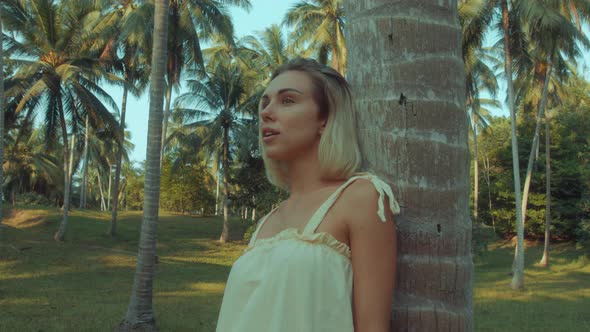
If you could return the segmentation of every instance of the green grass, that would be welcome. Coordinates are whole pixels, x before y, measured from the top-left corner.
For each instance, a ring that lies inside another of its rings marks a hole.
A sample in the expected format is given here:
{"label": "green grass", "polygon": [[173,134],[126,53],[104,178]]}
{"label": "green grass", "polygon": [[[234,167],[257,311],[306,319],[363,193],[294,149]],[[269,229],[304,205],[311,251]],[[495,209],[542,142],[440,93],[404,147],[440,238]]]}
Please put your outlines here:
{"label": "green grass", "polygon": [[[105,235],[110,221],[110,214],[91,211],[72,211],[65,243],[56,243],[52,238],[60,219],[60,210],[31,210],[13,212],[5,222],[9,226],[0,229],[0,331],[109,331],[120,322],[126,311],[134,275],[141,217],[141,212],[121,213],[118,228],[119,234],[115,239]],[[183,216],[163,213],[158,226],[158,262],[154,287],[154,305],[159,331],[213,331],[227,278],[232,264],[246,245],[246,241],[237,241],[223,246],[216,241],[221,231],[221,219]],[[230,238],[241,238],[246,225],[235,219],[230,221],[233,229]]]}
{"label": "green grass", "polygon": [[[66,241],[59,244],[51,239],[60,219],[60,211],[47,209],[21,209],[8,215],[4,222],[8,226],[0,228],[0,331],[109,331],[121,321],[127,308],[134,274],[141,216],[139,212],[121,213],[117,238],[106,236],[110,214],[91,211],[72,211]],[[474,303],[476,331],[590,331],[590,258],[567,243],[553,246],[551,267],[547,269],[536,266],[542,252],[542,246],[527,247],[526,290],[521,292],[512,291],[508,286],[511,278],[507,274],[512,258],[512,247],[502,243],[496,243],[481,257],[476,260]],[[232,264],[247,244],[242,238],[247,225],[236,219],[231,220],[233,242],[222,246],[216,241],[221,231],[221,218],[193,217],[163,213],[158,226],[158,262],[154,290],[154,305],[159,331],[213,331],[227,278]]]}
{"label": "green grass", "polygon": [[549,331],[553,332],[590,331],[590,260],[587,252],[577,250],[573,244],[563,243],[553,245],[550,254],[550,268],[544,268],[538,265],[543,252],[542,244],[528,244],[525,254],[525,291],[512,291],[509,286],[512,277],[508,274],[512,261],[514,248],[506,243],[498,242],[491,246],[490,251],[475,261],[475,272],[474,307],[476,331]]}

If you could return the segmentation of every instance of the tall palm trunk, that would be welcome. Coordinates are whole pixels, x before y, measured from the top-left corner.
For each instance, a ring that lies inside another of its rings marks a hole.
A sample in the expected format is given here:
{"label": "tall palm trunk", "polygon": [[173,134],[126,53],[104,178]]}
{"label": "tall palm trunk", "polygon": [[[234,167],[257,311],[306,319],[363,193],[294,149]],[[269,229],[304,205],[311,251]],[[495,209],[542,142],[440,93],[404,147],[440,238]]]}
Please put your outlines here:
{"label": "tall palm trunk", "polygon": [[103,189],[102,184],[101,178],[100,171],[97,172],[98,185],[100,194],[101,202],[101,211],[106,211],[106,205],[104,193]]}
{"label": "tall palm trunk", "polygon": [[392,331],[434,331],[438,330],[473,331],[473,307],[472,303],[473,267],[471,250],[470,185],[470,155],[468,145],[468,119],[465,112],[465,68],[462,60],[461,35],[456,1],[389,1],[349,0],[345,2],[347,16],[349,60],[347,74],[357,97],[355,109],[372,111],[357,113],[360,144],[365,166],[382,175],[393,185],[403,211],[396,219],[398,226],[397,286],[392,304]]}
{"label": "tall palm trunk", "polygon": [[117,212],[119,200],[120,184],[120,179],[122,158],[124,146],[125,124],[125,120],[126,110],[128,91],[127,87],[124,87],[122,102],[120,123],[119,130],[119,136],[120,140],[118,143],[118,147],[116,163],[115,179],[113,189],[111,193],[111,197],[113,197],[112,209],[111,222],[108,234],[109,233],[112,237],[116,235],[117,223]]}
{"label": "tall palm trunk", "polygon": [[[522,222],[523,232],[525,227],[528,198],[532,176],[533,167],[536,159],[535,154],[536,156],[538,150],[541,125],[547,98],[548,89],[552,66],[552,59],[548,62],[545,74],[545,78],[543,83],[542,98],[539,105],[534,136],[528,160],[527,169],[521,205],[522,217]],[[519,243],[515,249],[513,266],[515,266],[520,244]]]}
{"label": "tall palm trunk", "polygon": [[[0,225],[3,219],[2,210],[2,203],[4,199],[4,193],[2,189],[3,177],[3,167],[1,167],[4,163],[4,85],[3,68],[3,45],[2,24],[2,20],[0,20]],[[2,8],[0,5],[0,18],[2,15]]]}
{"label": "tall palm trunk", "polygon": [[229,149],[229,128],[224,127],[223,138],[223,199],[222,197],[223,205],[223,229],[219,241],[221,243],[226,243],[228,240],[229,229],[228,224],[228,209],[229,203],[228,199],[229,189],[228,190],[229,182],[229,172],[228,174],[229,166],[229,161],[228,157]]}
{"label": "tall palm trunk", "polygon": [[535,155],[539,145],[541,125],[543,120],[548,91],[550,77],[552,69],[552,59],[548,62],[545,74],[545,78],[543,83],[542,98],[539,105],[534,135],[527,166],[527,170],[525,182],[523,190],[522,210],[523,216],[522,214],[523,223],[524,225],[526,218],[526,213],[528,201],[528,197],[532,175],[533,167],[535,159]]}
{"label": "tall palm trunk", "polygon": [[165,105],[163,118],[162,129],[161,149],[160,162],[160,168],[162,167],[165,150],[165,143],[169,118],[171,100],[172,86],[169,82],[166,87],[165,98]]}
{"label": "tall palm trunk", "polygon": [[494,216],[492,212],[492,207],[491,192],[490,171],[489,158],[486,156],[484,160],[483,159],[484,165],[484,169],[486,182],[487,186],[488,196],[488,211],[490,211],[490,213],[494,234],[496,231],[495,224],[495,220]]}
{"label": "tall palm trunk", "polygon": [[545,267],[549,267],[549,257],[550,235],[551,213],[551,179],[550,156],[550,130],[549,126],[550,122],[550,118],[546,112],[545,117],[545,151],[546,173],[546,199],[545,220],[546,218],[545,226],[545,230],[544,249],[542,258],[540,264]]}
{"label": "tall palm trunk", "polygon": [[88,114],[85,119],[85,135],[84,140],[83,163],[83,176],[81,188],[80,199],[80,203],[79,205],[81,209],[85,209],[87,203],[88,181],[88,160],[89,154],[88,150],[89,138],[89,119]]}
{"label": "tall palm trunk", "polygon": [[152,64],[150,92],[150,101],[146,158],[145,192],[144,197],[144,208],[136,269],[130,302],[125,317],[118,327],[118,331],[129,331],[133,329],[142,329],[146,331],[155,331],[156,327],[152,301],[153,284],[155,271],[156,257],[156,241],[159,204],[160,182],[161,178],[160,167],[160,159],[162,132],[162,113],[167,42],[168,0],[156,0],[155,5]]}
{"label": "tall palm trunk", "polygon": [[[63,216],[58,231],[54,235],[54,240],[59,241],[63,241],[67,228],[69,207],[70,205],[70,192],[71,188],[70,183],[70,169],[68,160],[69,155],[68,142],[68,135],[61,97],[61,94],[57,93],[56,99],[57,101],[63,140],[63,155],[64,187],[64,191]],[[59,82],[54,86],[60,86]],[[72,135],[72,143],[74,138]]]}
{"label": "tall palm trunk", "polygon": [[518,153],[518,141],[516,133],[516,121],[514,95],[511,52],[510,49],[510,31],[509,16],[507,0],[501,0],[502,16],[502,21],[504,46],[505,64],[505,77],[507,84],[508,101],[511,119],[512,155],[516,216],[517,240],[516,252],[513,269],[513,278],[510,286],[514,289],[520,289],[524,288],[524,226],[522,216],[520,180],[520,171]]}
{"label": "tall palm trunk", "polygon": [[112,195],[111,197],[112,185],[112,165],[109,161],[108,163],[108,178],[107,197],[107,210],[110,210]]}
{"label": "tall palm trunk", "polygon": [[477,135],[477,125],[474,124],[473,128],[474,154],[474,209],[473,213],[474,217],[474,223],[478,223],[478,205],[479,183],[479,166]]}

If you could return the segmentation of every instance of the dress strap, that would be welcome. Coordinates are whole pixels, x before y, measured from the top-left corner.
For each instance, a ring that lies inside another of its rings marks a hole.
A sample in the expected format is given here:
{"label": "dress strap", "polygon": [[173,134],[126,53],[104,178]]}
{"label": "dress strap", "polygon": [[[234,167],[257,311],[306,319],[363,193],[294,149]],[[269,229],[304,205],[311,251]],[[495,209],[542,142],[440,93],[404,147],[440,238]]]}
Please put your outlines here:
{"label": "dress strap", "polygon": [[379,194],[378,205],[378,210],[377,212],[382,222],[386,222],[386,219],[383,200],[388,196],[390,209],[394,214],[398,214],[400,211],[399,205],[395,199],[392,191],[389,185],[384,182],[376,176],[370,173],[358,173],[358,175],[353,176],[334,192],[318,209],[311,218],[303,231],[304,234],[309,234],[314,233],[317,228],[323,220],[326,214],[344,190],[347,187],[356,180],[362,178],[370,180]]}
{"label": "dress strap", "polygon": [[277,210],[280,205],[276,205],[278,206],[273,209],[266,215],[261,219],[256,228],[256,229],[252,235],[248,246],[252,246],[254,244],[260,230],[270,215],[271,215]]}

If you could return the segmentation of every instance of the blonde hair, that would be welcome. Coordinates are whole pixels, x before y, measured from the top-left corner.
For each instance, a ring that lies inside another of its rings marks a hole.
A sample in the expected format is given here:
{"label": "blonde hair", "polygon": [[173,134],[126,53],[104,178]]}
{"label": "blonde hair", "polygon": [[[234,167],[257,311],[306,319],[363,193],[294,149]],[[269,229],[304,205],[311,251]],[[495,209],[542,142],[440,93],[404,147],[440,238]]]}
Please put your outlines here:
{"label": "blonde hair", "polygon": [[[271,81],[279,75],[288,71],[297,71],[305,73],[310,77],[313,85],[313,97],[319,108],[320,118],[327,119],[325,128],[321,136],[318,153],[321,178],[330,180],[347,179],[357,172],[361,165],[361,155],[357,135],[355,120],[355,112],[350,87],[343,76],[335,70],[312,59],[296,58],[274,70]],[[267,157],[262,142],[262,136],[259,129],[259,148],[262,153],[267,178],[271,184],[288,191],[288,173],[284,162],[273,160]]]}

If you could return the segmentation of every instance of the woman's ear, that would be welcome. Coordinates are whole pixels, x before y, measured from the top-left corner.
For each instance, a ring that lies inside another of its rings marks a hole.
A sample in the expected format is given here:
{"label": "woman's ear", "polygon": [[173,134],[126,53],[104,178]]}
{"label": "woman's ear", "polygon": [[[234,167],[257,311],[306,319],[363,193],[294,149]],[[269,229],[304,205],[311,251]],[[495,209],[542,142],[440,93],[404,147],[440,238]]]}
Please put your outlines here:
{"label": "woman's ear", "polygon": [[321,127],[320,127],[318,132],[320,136],[321,136],[321,135],[325,129],[327,121],[328,120],[324,120],[322,123]]}

